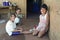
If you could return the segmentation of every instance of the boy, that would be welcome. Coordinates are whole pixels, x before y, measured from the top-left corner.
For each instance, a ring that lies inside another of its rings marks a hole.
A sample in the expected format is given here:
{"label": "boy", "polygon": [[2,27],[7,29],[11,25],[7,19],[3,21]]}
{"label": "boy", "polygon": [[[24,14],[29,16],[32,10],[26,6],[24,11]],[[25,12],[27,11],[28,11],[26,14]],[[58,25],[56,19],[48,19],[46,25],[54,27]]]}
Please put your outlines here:
{"label": "boy", "polygon": [[9,36],[15,35],[19,35],[20,33],[21,31],[22,33],[22,28],[19,29],[21,30],[17,30],[16,28],[16,24],[14,22],[16,16],[13,14],[12,15],[11,13],[10,18],[6,25],[6,31]]}
{"label": "boy", "polygon": [[21,12],[21,10],[22,9],[18,8],[16,10],[15,16],[16,14],[15,22],[18,26],[19,23],[22,24],[22,20],[23,16]]}
{"label": "boy", "polygon": [[11,13],[10,18],[6,25],[6,31],[9,36],[19,35],[22,34],[29,34],[31,32],[27,31],[23,31],[22,28],[18,29],[16,29],[16,24],[14,22],[16,16],[14,15],[16,14],[12,14]]}

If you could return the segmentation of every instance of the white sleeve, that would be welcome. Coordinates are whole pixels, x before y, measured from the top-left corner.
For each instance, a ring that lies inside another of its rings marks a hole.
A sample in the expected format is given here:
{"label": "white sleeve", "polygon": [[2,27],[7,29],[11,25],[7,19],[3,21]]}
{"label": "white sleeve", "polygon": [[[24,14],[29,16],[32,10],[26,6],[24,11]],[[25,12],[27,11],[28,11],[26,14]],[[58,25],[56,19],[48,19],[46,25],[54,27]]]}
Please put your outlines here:
{"label": "white sleeve", "polygon": [[13,25],[11,24],[7,24],[6,27],[6,31],[10,31],[10,32],[14,31]]}
{"label": "white sleeve", "polygon": [[14,30],[16,27],[16,23],[14,23]]}
{"label": "white sleeve", "polygon": [[14,22],[17,23],[19,23],[19,20],[21,20],[17,17],[16,17]]}

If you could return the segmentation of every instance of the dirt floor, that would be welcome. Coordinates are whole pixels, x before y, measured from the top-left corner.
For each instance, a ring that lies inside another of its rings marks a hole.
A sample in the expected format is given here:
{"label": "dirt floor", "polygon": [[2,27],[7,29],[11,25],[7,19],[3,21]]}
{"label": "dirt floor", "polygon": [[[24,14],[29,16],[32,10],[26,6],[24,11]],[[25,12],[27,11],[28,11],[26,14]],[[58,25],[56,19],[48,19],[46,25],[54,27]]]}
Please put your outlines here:
{"label": "dirt floor", "polygon": [[[0,25],[0,40],[49,40],[48,36],[46,35],[41,38],[39,38],[36,36],[31,35],[33,34],[23,35],[12,36],[8,36],[5,31],[5,23],[1,24]],[[29,30],[29,29],[33,28],[33,26],[38,24],[38,19],[26,19],[28,20],[24,19],[22,26],[17,26],[20,27],[21,27],[25,30]]]}

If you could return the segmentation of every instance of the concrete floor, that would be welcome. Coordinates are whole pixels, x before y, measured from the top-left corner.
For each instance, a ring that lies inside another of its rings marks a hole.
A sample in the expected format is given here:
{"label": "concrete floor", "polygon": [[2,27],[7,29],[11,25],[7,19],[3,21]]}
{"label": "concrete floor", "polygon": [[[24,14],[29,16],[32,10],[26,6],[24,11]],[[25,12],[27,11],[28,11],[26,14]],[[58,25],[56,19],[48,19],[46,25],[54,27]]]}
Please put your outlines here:
{"label": "concrete floor", "polygon": [[[11,36],[10,37],[6,34],[5,29],[5,23],[1,24],[0,25],[0,40],[49,40],[48,36],[46,34],[45,36],[41,38],[37,38],[37,36],[32,36],[32,34],[24,35]],[[38,24],[38,19],[27,19],[26,21],[26,18],[23,22],[23,25],[21,26],[24,30],[28,30],[32,28],[33,28],[34,25]],[[19,25],[18,27],[20,27]]]}

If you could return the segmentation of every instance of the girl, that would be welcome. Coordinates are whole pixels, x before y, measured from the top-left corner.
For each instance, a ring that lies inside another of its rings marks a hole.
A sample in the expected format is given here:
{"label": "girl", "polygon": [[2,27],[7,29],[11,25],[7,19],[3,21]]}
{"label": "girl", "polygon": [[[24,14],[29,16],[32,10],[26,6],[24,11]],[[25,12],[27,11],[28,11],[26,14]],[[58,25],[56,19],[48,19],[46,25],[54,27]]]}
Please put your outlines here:
{"label": "girl", "polygon": [[47,10],[48,10],[48,8],[46,4],[44,4],[41,6],[41,10],[39,11],[41,11],[41,15],[39,17],[39,23],[37,27],[33,32],[33,35],[37,35],[38,33],[38,37],[41,37],[48,29],[49,18]]}

